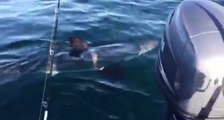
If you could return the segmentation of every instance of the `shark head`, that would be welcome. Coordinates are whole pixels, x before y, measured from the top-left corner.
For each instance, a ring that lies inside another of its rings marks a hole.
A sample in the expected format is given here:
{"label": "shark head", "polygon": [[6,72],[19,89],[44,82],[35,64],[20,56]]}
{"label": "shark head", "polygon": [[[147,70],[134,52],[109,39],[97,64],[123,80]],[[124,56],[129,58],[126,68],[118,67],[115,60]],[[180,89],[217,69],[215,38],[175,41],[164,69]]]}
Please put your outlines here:
{"label": "shark head", "polygon": [[146,40],[144,41],[139,44],[140,50],[138,54],[139,55],[140,55],[153,50],[159,46],[159,41],[157,40]]}

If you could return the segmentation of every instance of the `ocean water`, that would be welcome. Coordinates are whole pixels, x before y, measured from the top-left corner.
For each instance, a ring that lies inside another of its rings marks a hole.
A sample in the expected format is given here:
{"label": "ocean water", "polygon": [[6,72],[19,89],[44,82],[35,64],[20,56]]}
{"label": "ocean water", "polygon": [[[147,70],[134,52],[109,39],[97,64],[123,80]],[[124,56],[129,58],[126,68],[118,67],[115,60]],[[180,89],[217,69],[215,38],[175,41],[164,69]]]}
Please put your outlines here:
{"label": "ocean water", "polygon": [[[97,70],[91,69],[88,62],[72,61],[61,60],[57,55],[55,58],[59,73],[52,77],[47,77],[49,82],[48,86],[49,92],[49,120],[159,120],[162,115],[165,104],[165,100],[160,92],[155,78],[154,67],[158,49],[153,50],[130,60],[112,64],[110,68],[104,72]],[[42,94],[44,80],[46,79],[47,62],[51,36],[54,26],[54,11],[57,4],[57,0],[0,0],[0,120],[38,120],[39,116]],[[69,48],[68,37],[73,36],[89,41],[91,46],[96,46],[124,42],[130,42],[138,40],[155,40],[160,41],[168,15],[173,11],[182,0],[84,0],[61,0],[59,19],[56,40],[56,55],[68,52]]]}

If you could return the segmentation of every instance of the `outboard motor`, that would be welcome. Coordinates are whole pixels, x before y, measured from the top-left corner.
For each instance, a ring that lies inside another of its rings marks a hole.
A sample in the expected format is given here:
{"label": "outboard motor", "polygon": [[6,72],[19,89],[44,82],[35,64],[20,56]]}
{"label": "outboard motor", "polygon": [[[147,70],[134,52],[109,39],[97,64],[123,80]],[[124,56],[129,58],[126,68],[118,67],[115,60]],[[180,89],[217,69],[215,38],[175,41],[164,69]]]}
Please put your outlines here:
{"label": "outboard motor", "polygon": [[198,120],[211,119],[220,119],[224,120],[224,88],[223,90],[224,82],[224,8],[220,5],[214,2],[206,0],[187,0],[182,2],[170,16],[166,25],[157,62],[156,69],[157,77],[162,90],[167,100],[169,107],[177,118]]}

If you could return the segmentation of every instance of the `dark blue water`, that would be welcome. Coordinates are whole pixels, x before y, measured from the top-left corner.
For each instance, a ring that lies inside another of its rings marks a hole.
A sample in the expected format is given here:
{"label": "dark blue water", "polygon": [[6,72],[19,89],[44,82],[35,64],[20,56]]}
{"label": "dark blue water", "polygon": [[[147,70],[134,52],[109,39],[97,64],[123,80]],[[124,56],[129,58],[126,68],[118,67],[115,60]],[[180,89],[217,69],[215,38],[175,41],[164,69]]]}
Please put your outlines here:
{"label": "dark blue water", "polygon": [[[102,72],[86,67],[90,63],[80,62],[71,62],[61,60],[56,56],[56,64],[60,73],[52,77],[48,77],[50,93],[47,95],[50,97],[49,108],[49,120],[159,120],[165,105],[165,102],[160,92],[155,79],[154,70],[155,61],[157,54],[157,50],[153,50],[143,55],[127,61],[122,61],[112,65],[111,69]],[[0,120],[38,120],[41,98],[47,63],[48,51],[52,32],[54,25],[54,12],[57,2],[56,0],[1,0],[0,3]],[[160,40],[162,35],[166,19],[171,11],[181,2],[177,0],[162,1],[156,0],[61,0],[60,12],[56,42],[56,54],[60,54],[69,50],[68,37],[73,36],[87,40],[91,43],[91,46],[96,46],[121,42],[130,42],[136,40]]]}

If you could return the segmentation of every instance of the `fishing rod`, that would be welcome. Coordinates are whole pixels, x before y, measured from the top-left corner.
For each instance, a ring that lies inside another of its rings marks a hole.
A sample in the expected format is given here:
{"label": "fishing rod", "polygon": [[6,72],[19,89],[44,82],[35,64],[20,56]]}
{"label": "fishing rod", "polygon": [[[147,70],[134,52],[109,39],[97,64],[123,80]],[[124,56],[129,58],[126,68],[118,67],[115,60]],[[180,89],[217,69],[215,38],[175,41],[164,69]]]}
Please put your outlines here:
{"label": "fishing rod", "polygon": [[47,69],[44,82],[42,97],[41,105],[40,107],[39,120],[47,120],[48,118],[48,110],[49,94],[49,88],[48,84],[49,84],[48,76],[52,77],[53,75],[54,61],[55,49],[55,45],[57,33],[58,23],[59,12],[60,4],[60,0],[57,1],[57,6],[55,10],[54,21],[54,29],[53,29],[51,38],[49,50],[49,54],[47,64]]}

